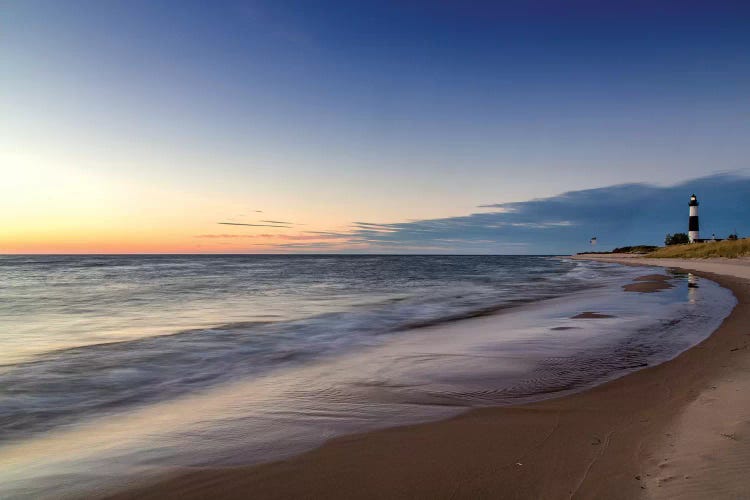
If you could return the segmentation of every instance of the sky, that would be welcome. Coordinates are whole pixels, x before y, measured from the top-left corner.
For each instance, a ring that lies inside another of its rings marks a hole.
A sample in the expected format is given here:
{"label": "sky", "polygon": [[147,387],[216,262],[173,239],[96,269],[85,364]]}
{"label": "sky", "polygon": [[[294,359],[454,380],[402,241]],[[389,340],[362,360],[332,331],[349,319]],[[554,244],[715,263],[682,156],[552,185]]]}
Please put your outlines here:
{"label": "sky", "polygon": [[747,2],[571,1],[281,1],[0,1],[0,253],[273,253],[282,252],[371,253],[563,253],[583,250],[594,235],[602,247],[662,242],[665,232],[685,231],[688,196],[695,191],[701,201],[702,232],[750,234],[750,92],[750,6]]}

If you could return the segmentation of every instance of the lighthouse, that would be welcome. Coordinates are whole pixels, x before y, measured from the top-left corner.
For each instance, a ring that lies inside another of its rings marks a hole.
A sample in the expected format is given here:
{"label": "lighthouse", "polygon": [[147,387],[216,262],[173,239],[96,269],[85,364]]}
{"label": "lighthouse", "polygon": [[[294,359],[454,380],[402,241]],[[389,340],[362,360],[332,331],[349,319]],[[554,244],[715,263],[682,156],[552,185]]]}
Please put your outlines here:
{"label": "lighthouse", "polygon": [[695,194],[692,194],[690,198],[689,205],[689,225],[688,238],[690,243],[696,242],[699,238],[699,223],[698,210],[699,202],[698,202]]}

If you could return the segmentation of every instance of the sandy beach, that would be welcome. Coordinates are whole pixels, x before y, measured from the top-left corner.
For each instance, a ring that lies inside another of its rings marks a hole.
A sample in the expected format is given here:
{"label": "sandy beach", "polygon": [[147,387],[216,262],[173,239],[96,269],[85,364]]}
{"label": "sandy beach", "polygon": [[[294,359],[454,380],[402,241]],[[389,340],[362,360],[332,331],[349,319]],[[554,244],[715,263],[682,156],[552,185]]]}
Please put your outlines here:
{"label": "sandy beach", "polygon": [[[668,362],[642,370],[578,394],[525,405],[474,410],[445,421],[389,429],[334,439],[317,449],[287,460],[248,467],[185,470],[152,484],[138,484],[113,498],[566,498],[746,498],[750,489],[745,472],[750,465],[750,390],[750,260],[663,260],[580,256],[620,262],[682,268],[715,281],[734,292],[739,304],[716,332],[706,340]],[[644,272],[643,279],[635,281],[629,291],[636,293],[656,293],[668,284]],[[580,311],[587,315],[596,321],[596,312]]]}

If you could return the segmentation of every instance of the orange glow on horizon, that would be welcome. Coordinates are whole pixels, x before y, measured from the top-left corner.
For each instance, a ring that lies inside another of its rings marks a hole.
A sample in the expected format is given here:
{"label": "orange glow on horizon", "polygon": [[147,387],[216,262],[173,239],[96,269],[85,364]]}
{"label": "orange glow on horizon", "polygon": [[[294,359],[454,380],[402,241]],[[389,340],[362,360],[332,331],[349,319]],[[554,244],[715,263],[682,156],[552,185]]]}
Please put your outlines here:
{"label": "orange glow on horizon", "polygon": [[293,248],[285,248],[284,244],[295,243],[302,241],[314,250],[316,244],[326,244],[325,250],[338,251],[350,248],[345,239],[331,239],[311,238],[305,235],[281,235],[269,239],[266,234],[256,238],[251,235],[216,235],[216,237],[202,237],[198,236],[176,237],[107,238],[87,237],[70,238],[46,237],[34,239],[14,239],[0,238],[0,254],[124,254],[157,253],[165,254],[174,253],[288,253],[297,251]]}
{"label": "orange glow on horizon", "polygon": [[[346,237],[332,237],[314,232],[331,230],[346,233],[346,222],[326,206],[304,210],[304,218],[299,216],[299,207],[290,206],[287,200],[277,197],[248,196],[252,202],[240,196],[223,196],[216,192],[150,185],[127,177],[94,174],[85,169],[41,167],[32,160],[19,162],[0,188],[0,201],[7,218],[0,228],[0,254],[175,253],[291,253],[301,249],[284,245],[306,245],[302,250],[317,251],[315,244],[324,244],[319,250],[338,251],[346,249]],[[270,227],[264,220],[290,221],[287,227]],[[222,220],[250,226],[218,225]]]}

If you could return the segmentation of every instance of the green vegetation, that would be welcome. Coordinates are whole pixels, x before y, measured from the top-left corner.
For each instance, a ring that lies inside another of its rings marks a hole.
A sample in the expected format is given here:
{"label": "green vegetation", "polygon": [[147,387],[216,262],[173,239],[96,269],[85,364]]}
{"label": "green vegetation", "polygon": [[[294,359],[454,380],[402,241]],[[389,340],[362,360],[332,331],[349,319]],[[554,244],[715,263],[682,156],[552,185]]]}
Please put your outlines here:
{"label": "green vegetation", "polygon": [[689,238],[688,234],[684,233],[680,233],[670,234],[668,233],[665,238],[665,245],[669,246],[674,245],[686,244],[689,243]]}
{"label": "green vegetation", "polygon": [[654,251],[661,247],[650,245],[637,245],[635,246],[628,246],[616,248],[611,251],[602,251],[598,252],[590,251],[578,252],[578,255],[589,254],[605,255],[618,254],[637,254],[644,255]]}
{"label": "green vegetation", "polygon": [[650,258],[700,258],[719,257],[734,258],[746,256],[750,256],[750,238],[742,238],[744,239],[728,240],[717,242],[713,242],[673,245],[659,249],[647,255]]}
{"label": "green vegetation", "polygon": [[637,245],[635,246],[628,246],[616,248],[611,253],[643,254],[655,251],[660,247],[649,245]]}

